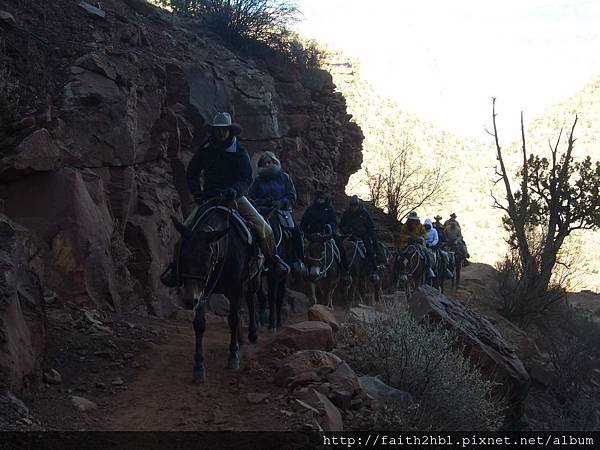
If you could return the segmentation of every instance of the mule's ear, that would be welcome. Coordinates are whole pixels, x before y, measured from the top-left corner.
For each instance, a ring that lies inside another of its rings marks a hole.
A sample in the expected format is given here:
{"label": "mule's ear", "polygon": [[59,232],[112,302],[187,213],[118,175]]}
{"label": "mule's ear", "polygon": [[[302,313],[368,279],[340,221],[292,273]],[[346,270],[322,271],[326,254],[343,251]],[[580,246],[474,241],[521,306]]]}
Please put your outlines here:
{"label": "mule's ear", "polygon": [[205,231],[201,232],[201,238],[206,242],[210,243],[215,242],[221,239],[222,238],[229,232],[230,228],[226,226],[226,228],[220,230],[212,231],[209,232]]}
{"label": "mule's ear", "polygon": [[184,238],[189,238],[193,235],[193,231],[186,226],[182,223],[175,217],[171,215],[171,218],[176,229]]}

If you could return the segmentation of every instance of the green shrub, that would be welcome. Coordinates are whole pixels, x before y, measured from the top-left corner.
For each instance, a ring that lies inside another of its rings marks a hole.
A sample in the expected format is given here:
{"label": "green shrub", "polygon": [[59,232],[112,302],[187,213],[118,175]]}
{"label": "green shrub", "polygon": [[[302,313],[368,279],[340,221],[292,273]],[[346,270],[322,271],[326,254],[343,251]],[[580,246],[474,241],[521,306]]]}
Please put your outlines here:
{"label": "green shrub", "polygon": [[353,367],[366,374],[378,375],[389,385],[412,394],[416,404],[408,408],[404,405],[387,405],[378,410],[375,426],[382,429],[409,430],[491,430],[500,427],[505,404],[492,396],[493,383],[485,379],[481,374],[463,355],[456,335],[438,326],[424,326],[417,323],[407,312],[389,303],[386,307],[387,316],[369,324],[354,322],[345,330],[345,338],[351,346],[351,358]]}

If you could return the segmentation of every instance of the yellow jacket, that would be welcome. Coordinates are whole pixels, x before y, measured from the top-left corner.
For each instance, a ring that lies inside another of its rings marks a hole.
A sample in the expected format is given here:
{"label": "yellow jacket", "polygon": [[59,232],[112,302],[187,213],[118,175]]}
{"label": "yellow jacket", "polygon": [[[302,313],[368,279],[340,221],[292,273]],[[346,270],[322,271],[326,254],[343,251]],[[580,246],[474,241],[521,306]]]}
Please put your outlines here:
{"label": "yellow jacket", "polygon": [[419,223],[415,230],[411,232],[408,227],[407,223],[403,223],[400,227],[400,241],[399,245],[401,249],[408,245],[410,239],[416,239],[420,238],[427,239],[427,231],[423,224]]}

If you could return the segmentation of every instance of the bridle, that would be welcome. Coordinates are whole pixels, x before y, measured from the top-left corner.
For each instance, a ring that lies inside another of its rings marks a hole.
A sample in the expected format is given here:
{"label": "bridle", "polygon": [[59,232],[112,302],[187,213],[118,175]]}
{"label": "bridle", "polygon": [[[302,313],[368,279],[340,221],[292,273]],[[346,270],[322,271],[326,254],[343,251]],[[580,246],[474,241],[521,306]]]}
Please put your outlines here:
{"label": "bridle", "polygon": [[[320,273],[319,277],[316,279],[321,279],[326,278],[328,270],[332,267],[334,260],[339,257],[339,250],[335,244],[334,238],[331,238],[323,241],[323,250],[320,258],[310,257],[312,256],[306,256],[305,259],[315,262],[319,263]],[[329,246],[331,250],[331,257],[329,262],[327,256],[327,246]]]}
{"label": "bridle", "polygon": [[[227,255],[229,247],[229,239],[226,239],[223,253],[221,253],[221,238],[218,241],[209,243],[209,267],[206,276],[201,276],[182,273],[181,277],[185,279],[190,279],[205,282],[205,287],[197,299],[194,295],[194,302],[193,311],[196,312],[198,306],[206,304],[216,288],[221,278],[225,263],[225,259]],[[213,212],[219,207],[223,207],[221,198],[219,201],[213,206],[208,206],[199,216],[192,227],[192,233],[198,228],[211,212]],[[226,227],[230,229],[230,219],[232,212],[232,208],[227,208],[226,221]],[[215,203],[213,198],[199,205],[200,210],[207,205]],[[215,231],[211,225],[207,225],[210,231]],[[206,287],[212,279],[209,289]]]}

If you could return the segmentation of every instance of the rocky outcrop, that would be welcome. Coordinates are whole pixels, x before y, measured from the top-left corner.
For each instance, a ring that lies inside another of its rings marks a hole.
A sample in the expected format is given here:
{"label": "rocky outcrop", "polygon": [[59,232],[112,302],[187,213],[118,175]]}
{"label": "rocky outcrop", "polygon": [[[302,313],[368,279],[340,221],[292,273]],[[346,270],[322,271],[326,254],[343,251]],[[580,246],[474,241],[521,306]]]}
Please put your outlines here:
{"label": "rocky outcrop", "polygon": [[468,357],[485,375],[498,382],[498,392],[506,397],[510,406],[509,418],[519,418],[522,414],[524,401],[528,393],[530,378],[526,369],[514,350],[492,324],[483,316],[459,301],[451,299],[429,286],[424,285],[419,288],[409,301],[409,310],[416,319],[439,323],[457,333]]}
{"label": "rocky outcrop", "polygon": [[43,293],[38,277],[27,264],[32,249],[30,237],[25,230],[0,214],[0,389],[7,387],[17,391],[30,386],[41,378],[40,364],[45,332],[45,317]]}
{"label": "rocky outcrop", "polygon": [[[331,76],[323,70],[300,70],[281,61],[244,59],[221,46],[195,22],[169,16],[141,1],[102,1],[103,18],[92,12],[96,6],[80,7],[65,0],[54,1],[51,13],[38,2],[11,0],[2,8],[24,27],[31,28],[48,46],[26,38],[22,30],[6,27],[0,29],[12,55],[28,54],[27,61],[19,57],[8,61],[11,72],[20,80],[22,115],[10,123],[0,125],[0,195],[6,215],[35,234],[43,244],[35,268],[44,285],[56,292],[61,299],[121,311],[144,305],[151,313],[168,314],[173,310],[174,293],[158,283],[158,276],[170,257],[176,236],[168,217],[186,215],[192,204],[185,182],[185,166],[206,135],[204,126],[217,110],[228,110],[244,128],[242,142],[253,156],[264,150],[275,150],[295,180],[301,207],[307,204],[313,190],[321,188],[342,193],[350,174],[360,167],[362,134],[346,112],[344,97],[335,91]],[[53,63],[37,66],[39,60]]]}
{"label": "rocky outcrop", "polygon": [[332,350],[334,345],[332,327],[326,323],[318,321],[305,321],[287,326],[277,335],[273,341],[273,345],[277,347],[284,347],[294,350],[321,350],[328,351]]}

